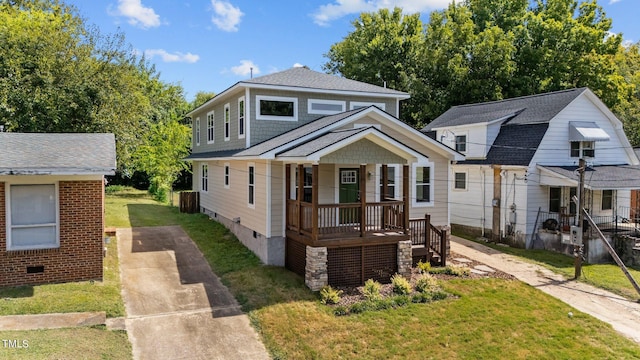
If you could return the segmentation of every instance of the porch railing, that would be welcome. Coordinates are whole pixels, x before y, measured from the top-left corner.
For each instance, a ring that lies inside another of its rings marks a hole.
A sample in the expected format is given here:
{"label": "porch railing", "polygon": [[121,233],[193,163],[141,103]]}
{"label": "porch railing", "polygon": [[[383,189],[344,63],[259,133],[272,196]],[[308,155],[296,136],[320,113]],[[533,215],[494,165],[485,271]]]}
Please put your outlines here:
{"label": "porch railing", "polygon": [[296,231],[315,240],[320,240],[324,238],[334,238],[342,236],[349,237],[363,236],[367,233],[388,232],[403,232],[404,216],[405,216],[404,201],[389,201],[368,203],[363,207],[361,203],[330,204],[317,204],[317,224],[314,224],[313,204],[308,202],[299,202],[289,199],[287,203],[287,229]]}
{"label": "porch railing", "polygon": [[[640,220],[634,217],[635,213],[632,208],[620,206],[612,212],[612,215],[593,215],[591,216],[594,221],[603,232],[615,234],[621,233],[636,232],[640,231],[640,224],[636,221]],[[570,232],[570,226],[576,223],[576,215],[563,214],[552,212],[538,211],[538,222],[535,229],[558,231],[566,233]],[[589,238],[595,236],[585,220],[583,227],[584,234]]]}
{"label": "porch railing", "polygon": [[440,258],[440,266],[446,266],[447,243],[446,242],[447,237],[446,230],[441,230],[434,226],[430,221],[430,216],[427,214],[425,218],[411,219],[409,221],[409,228],[410,238],[414,247],[424,247],[426,251],[427,262],[431,262],[431,254],[436,253]]}

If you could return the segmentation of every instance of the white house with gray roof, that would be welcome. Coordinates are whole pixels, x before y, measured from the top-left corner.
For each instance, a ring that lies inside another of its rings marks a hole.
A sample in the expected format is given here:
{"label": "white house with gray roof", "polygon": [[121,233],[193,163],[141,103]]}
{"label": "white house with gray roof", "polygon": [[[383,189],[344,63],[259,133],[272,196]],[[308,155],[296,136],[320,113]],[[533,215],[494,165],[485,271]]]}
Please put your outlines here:
{"label": "white house with gray roof", "polygon": [[[467,230],[475,229],[477,234],[489,237],[507,239],[518,245],[527,247],[540,246],[562,249],[567,247],[560,245],[561,233],[567,232],[576,220],[576,205],[569,200],[577,193],[578,179],[578,160],[583,157],[587,162],[585,207],[606,227],[629,215],[630,190],[640,188],[639,161],[624,133],[621,123],[593,92],[586,87],[484,103],[454,106],[423,129],[436,139],[464,154],[467,160],[456,163],[451,169],[451,222]],[[594,249],[590,256],[592,260],[598,257]],[[544,233],[555,234],[559,235],[552,239]],[[541,224],[550,219],[545,228]]]}
{"label": "white house with gray roof", "polygon": [[115,140],[113,134],[56,134],[10,133],[0,132],[0,218],[0,286],[11,286],[86,280],[102,280],[103,264],[104,204],[104,175],[114,175],[116,167]]}
{"label": "white house with gray roof", "polygon": [[194,191],[200,191],[200,209],[224,224],[266,264],[283,265],[305,277],[308,285],[315,289],[324,284],[360,284],[368,278],[386,280],[404,264],[398,265],[399,243],[409,240],[409,218],[423,218],[428,213],[434,226],[449,226],[449,194],[448,187],[451,162],[464,160],[461,154],[398,120],[400,101],[409,97],[408,93],[316,72],[303,67],[293,69],[239,82],[189,113],[193,126],[193,150],[188,159],[194,163]]}

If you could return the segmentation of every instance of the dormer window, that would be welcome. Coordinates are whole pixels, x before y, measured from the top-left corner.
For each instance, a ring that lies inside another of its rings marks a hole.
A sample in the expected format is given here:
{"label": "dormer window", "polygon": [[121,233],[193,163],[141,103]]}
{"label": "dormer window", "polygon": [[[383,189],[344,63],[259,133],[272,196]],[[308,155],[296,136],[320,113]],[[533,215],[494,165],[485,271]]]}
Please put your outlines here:
{"label": "dormer window", "polygon": [[595,157],[595,142],[591,141],[572,141],[571,146],[570,155],[572,158]]}
{"label": "dormer window", "polygon": [[467,136],[465,135],[459,135],[455,136],[455,150],[459,152],[466,152],[467,150]]}

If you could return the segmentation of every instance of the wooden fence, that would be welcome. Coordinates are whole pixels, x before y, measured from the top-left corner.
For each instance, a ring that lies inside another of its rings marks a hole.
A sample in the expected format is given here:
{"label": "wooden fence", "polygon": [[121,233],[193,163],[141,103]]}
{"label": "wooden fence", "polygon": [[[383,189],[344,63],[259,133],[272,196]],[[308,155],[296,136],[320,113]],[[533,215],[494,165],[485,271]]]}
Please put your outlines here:
{"label": "wooden fence", "polygon": [[180,201],[179,208],[180,206],[180,212],[185,213],[197,213],[200,211],[199,200],[199,192],[186,192],[180,192],[179,202]]}

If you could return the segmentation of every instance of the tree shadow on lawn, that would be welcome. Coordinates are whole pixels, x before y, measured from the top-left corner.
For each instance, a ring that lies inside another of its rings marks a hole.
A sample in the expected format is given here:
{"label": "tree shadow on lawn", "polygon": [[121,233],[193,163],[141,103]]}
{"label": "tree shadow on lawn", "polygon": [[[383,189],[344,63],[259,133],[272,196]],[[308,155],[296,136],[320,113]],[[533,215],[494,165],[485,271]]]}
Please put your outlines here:
{"label": "tree shadow on lawn", "polygon": [[34,287],[29,285],[20,285],[22,286],[10,287],[0,287],[0,301],[7,301],[11,299],[26,298],[34,296]]}

